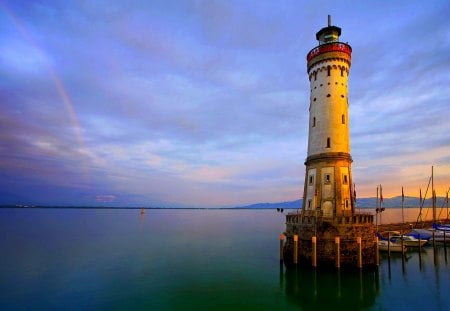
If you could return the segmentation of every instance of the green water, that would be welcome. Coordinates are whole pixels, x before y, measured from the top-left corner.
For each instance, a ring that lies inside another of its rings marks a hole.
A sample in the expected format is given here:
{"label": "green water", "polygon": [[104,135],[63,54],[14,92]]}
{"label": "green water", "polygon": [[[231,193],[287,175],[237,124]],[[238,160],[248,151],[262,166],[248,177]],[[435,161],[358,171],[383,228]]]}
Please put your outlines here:
{"label": "green water", "polygon": [[403,266],[401,257],[393,256],[390,261],[382,256],[379,271],[316,271],[308,268],[288,269],[279,264],[279,233],[284,230],[284,215],[271,210],[148,210],[141,216],[138,210],[58,209],[0,209],[0,310],[66,309],[71,310],[321,310],[346,308],[352,310],[450,310],[450,267],[447,260],[448,250],[438,246],[435,253],[429,246],[420,258],[417,252],[408,253],[407,260]]}

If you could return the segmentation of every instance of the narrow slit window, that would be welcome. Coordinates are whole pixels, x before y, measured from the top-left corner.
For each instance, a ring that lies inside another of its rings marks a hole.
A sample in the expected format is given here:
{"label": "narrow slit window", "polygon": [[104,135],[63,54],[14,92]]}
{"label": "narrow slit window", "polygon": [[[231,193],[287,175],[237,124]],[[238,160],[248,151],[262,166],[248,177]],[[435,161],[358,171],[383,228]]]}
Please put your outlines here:
{"label": "narrow slit window", "polygon": [[341,117],[342,121],[342,124],[345,124],[345,116],[343,113]]}
{"label": "narrow slit window", "polygon": [[315,127],[316,125],[316,119],[317,118],[313,117],[312,127]]}
{"label": "narrow slit window", "polygon": [[327,68],[328,76],[330,76],[331,72],[331,66],[328,66]]}
{"label": "narrow slit window", "polygon": [[314,72],[314,80],[317,80],[317,72]]}
{"label": "narrow slit window", "polygon": [[324,180],[325,184],[329,184],[331,181],[331,175],[329,174],[325,174],[325,179]]}
{"label": "narrow slit window", "polygon": [[311,208],[312,203],[311,200],[308,200],[308,209],[312,209]]}
{"label": "narrow slit window", "polygon": [[347,175],[344,175],[343,178],[343,184],[348,184],[348,179]]}
{"label": "narrow slit window", "polygon": [[310,175],[309,178],[309,185],[312,185],[314,180],[313,175]]}
{"label": "narrow slit window", "polygon": [[344,70],[345,69],[341,68],[341,75],[343,78],[344,74]]}
{"label": "narrow slit window", "polygon": [[326,147],[329,148],[330,148],[331,143],[330,138],[329,136],[327,139]]}

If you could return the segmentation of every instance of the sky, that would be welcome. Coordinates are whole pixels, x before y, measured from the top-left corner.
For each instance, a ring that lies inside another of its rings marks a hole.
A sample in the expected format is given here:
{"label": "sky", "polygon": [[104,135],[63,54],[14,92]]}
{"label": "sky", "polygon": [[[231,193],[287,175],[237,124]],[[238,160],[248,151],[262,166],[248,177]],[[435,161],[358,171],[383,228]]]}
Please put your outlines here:
{"label": "sky", "polygon": [[293,201],[302,198],[308,133],[309,82],[306,71],[306,54],[317,45],[315,33],[327,24],[327,15],[331,14],[332,24],[342,28],[340,40],[349,43],[353,50],[349,81],[349,116],[353,178],[359,197],[375,197],[377,185],[382,184],[384,197],[400,196],[403,185],[406,195],[417,196],[426,189],[433,165],[435,188],[438,196],[444,196],[450,184],[450,1],[183,1],[0,1],[0,204],[108,206],[227,207],[263,202]]}

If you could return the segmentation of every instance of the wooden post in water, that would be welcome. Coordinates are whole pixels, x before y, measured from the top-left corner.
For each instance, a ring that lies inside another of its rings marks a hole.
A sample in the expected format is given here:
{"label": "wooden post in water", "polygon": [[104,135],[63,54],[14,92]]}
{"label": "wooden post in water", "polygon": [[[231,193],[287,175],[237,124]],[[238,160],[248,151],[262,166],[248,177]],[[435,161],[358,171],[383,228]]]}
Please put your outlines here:
{"label": "wooden post in water", "polygon": [[293,263],[296,264],[298,263],[298,235],[294,235],[294,244],[293,259]]}
{"label": "wooden post in water", "polygon": [[280,261],[281,263],[284,259],[283,249],[284,247],[284,240],[285,236],[282,232],[279,237],[280,239]]}
{"label": "wooden post in water", "polygon": [[404,248],[403,233],[401,235],[401,241],[402,257],[402,271],[404,274],[405,270],[405,260],[406,254]]}
{"label": "wooden post in water", "polygon": [[435,232],[434,229],[432,233],[433,245],[433,250],[434,264],[437,265],[436,247],[435,236]]}
{"label": "wooden post in water", "polygon": [[422,264],[422,257],[421,255],[422,251],[421,242],[421,238],[420,234],[418,234],[419,246],[419,267],[421,270]]}
{"label": "wooden post in water", "polygon": [[313,236],[312,239],[312,265],[313,267],[317,267],[317,247],[316,242],[317,244],[316,237],[317,236]]}
{"label": "wooden post in water", "polygon": [[446,231],[443,231],[444,238],[443,236],[444,243],[444,247],[445,261],[447,264],[447,255],[446,240]]}
{"label": "wooden post in water", "polygon": [[390,258],[390,243],[391,245],[390,240],[390,232],[388,232],[388,258]]}
{"label": "wooden post in water", "polygon": [[444,251],[446,254],[446,231],[443,231],[443,232],[444,237],[443,235],[444,242]]}
{"label": "wooden post in water", "polygon": [[375,246],[375,262],[376,266],[379,266],[379,249],[378,238],[379,237],[375,236],[375,240],[374,244],[375,242],[374,248]]}
{"label": "wooden post in water", "polygon": [[404,247],[403,234],[401,234],[401,242],[402,254],[404,254]]}
{"label": "wooden post in water", "polygon": [[336,254],[336,261],[335,263],[337,268],[340,268],[340,237],[338,236],[335,237]]}
{"label": "wooden post in water", "polygon": [[362,244],[361,237],[357,237],[358,253],[357,267],[360,268],[362,268]]}

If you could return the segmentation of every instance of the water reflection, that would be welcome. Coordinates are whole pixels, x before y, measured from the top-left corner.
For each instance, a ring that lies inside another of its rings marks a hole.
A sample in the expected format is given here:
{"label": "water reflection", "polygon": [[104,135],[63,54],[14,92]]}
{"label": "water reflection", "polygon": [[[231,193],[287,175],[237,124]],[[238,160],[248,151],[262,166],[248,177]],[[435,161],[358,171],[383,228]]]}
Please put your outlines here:
{"label": "water reflection", "polygon": [[288,300],[293,304],[300,307],[301,310],[324,310],[328,309],[341,310],[347,309],[352,310],[364,309],[373,306],[378,295],[380,286],[378,271],[374,270],[368,271],[350,271],[330,270],[326,271],[311,269],[303,269],[299,268],[285,269],[285,272],[280,266],[280,281],[284,279],[285,290]]}

